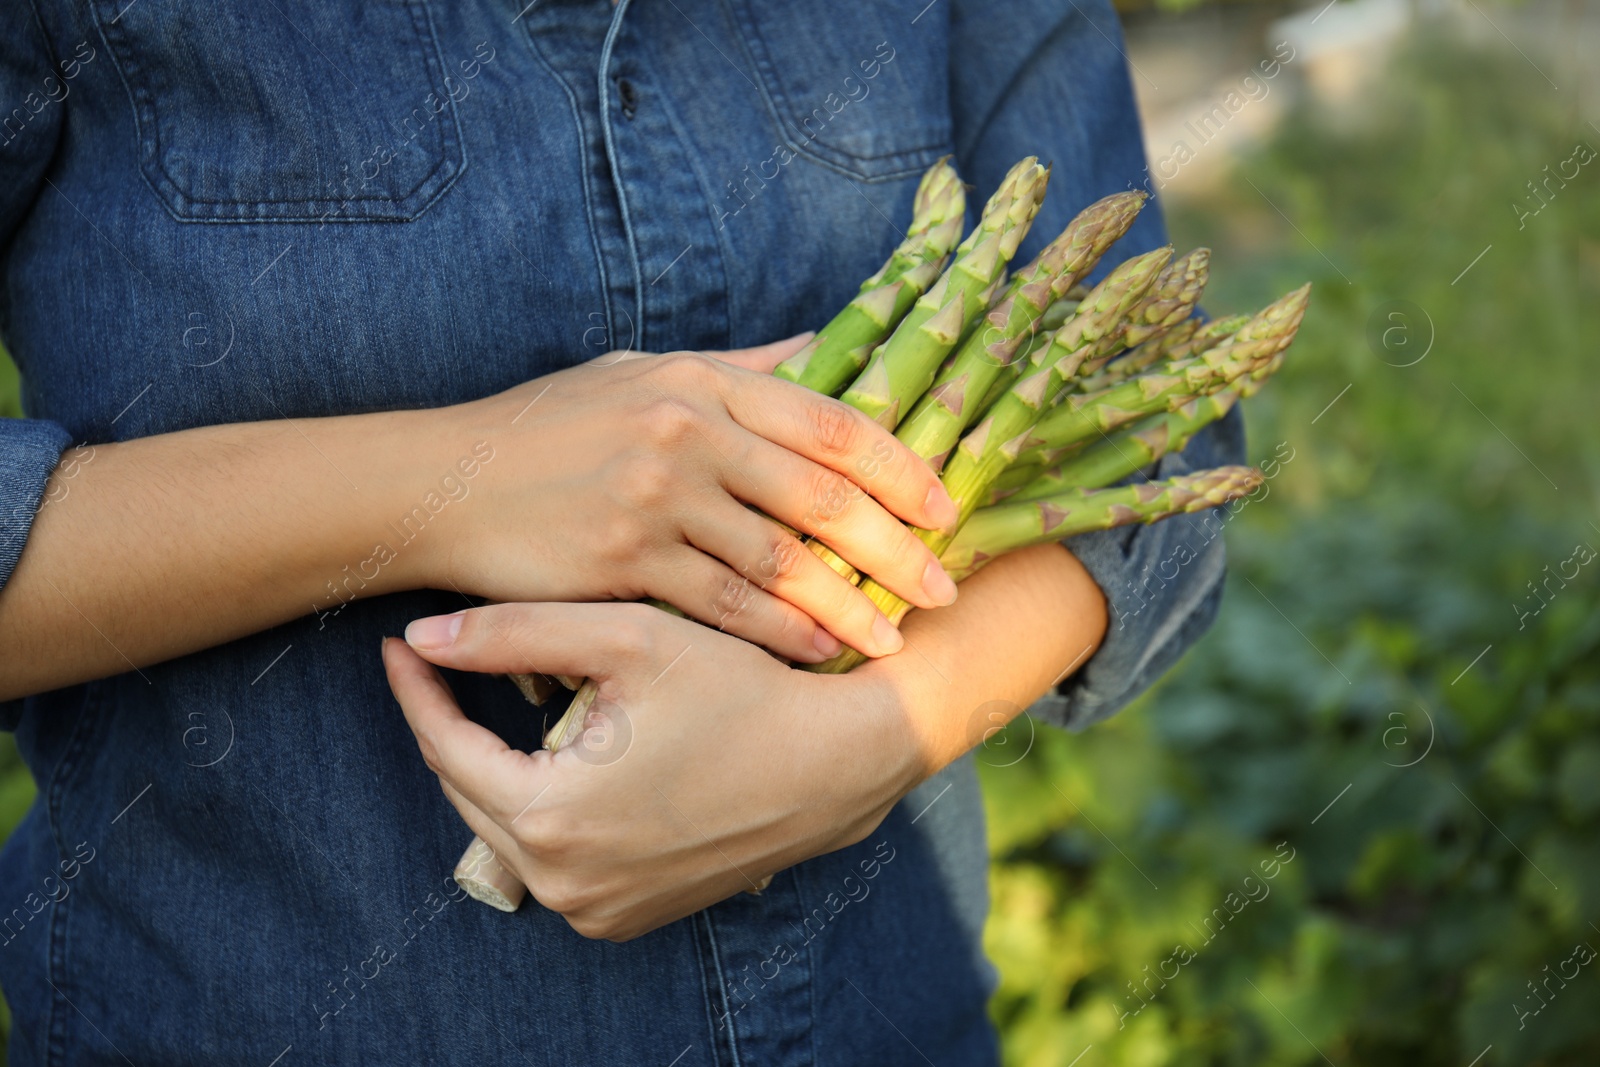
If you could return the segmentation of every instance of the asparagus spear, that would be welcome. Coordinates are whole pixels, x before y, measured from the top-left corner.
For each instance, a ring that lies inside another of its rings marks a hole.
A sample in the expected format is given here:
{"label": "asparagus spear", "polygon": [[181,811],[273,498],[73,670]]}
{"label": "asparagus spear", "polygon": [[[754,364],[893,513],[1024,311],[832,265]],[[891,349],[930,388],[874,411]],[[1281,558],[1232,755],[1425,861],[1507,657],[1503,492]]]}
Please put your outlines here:
{"label": "asparagus spear", "polygon": [[1130,316],[1125,338],[1127,346],[1131,348],[1144,344],[1188,319],[1209,277],[1209,248],[1200,247],[1168,264],[1146,297]]}
{"label": "asparagus spear", "polygon": [[878,272],[861,284],[860,293],[799,352],[776,368],[774,375],[829,395],[837,394],[862,369],[873,347],[882,341],[941,272],[946,258],[960,236],[965,220],[965,189],[947,157],[931,167],[920,182],[914,201],[912,223],[904,240]]}
{"label": "asparagus spear", "polygon": [[[1191,358],[1210,350],[1229,338],[1249,323],[1251,316],[1240,314],[1210,321],[1200,326],[1187,338],[1175,338],[1163,347],[1158,348],[1158,356],[1148,357],[1143,366],[1152,366],[1164,358],[1169,361]],[[1161,345],[1163,338],[1157,338],[1154,344]],[[1130,352],[1130,358],[1140,354]]]}
{"label": "asparagus spear", "polygon": [[[1052,471],[1037,474],[1006,499],[1008,503],[1044,498],[1074,487],[1094,487],[1109,486],[1158,460],[1170,452],[1180,451],[1199,430],[1224,417],[1240,398],[1238,381],[1231,386],[1213,395],[1193,397],[1170,412],[1153,415],[1093,444]],[[1038,469],[1027,465],[1020,465],[1006,472],[1006,482],[1013,484],[1020,475],[1013,475],[1013,470],[1024,472]]]}
{"label": "asparagus spear", "polygon": [[1264,480],[1261,472],[1251,467],[1229,466],[1159,481],[1109,489],[1068,488],[1039,499],[980,508],[941,557],[942,564],[958,580],[969,576],[989,560],[1016,549],[1091,531],[1138,523],[1151,523],[1169,516],[1216,506],[1250,493]]}
{"label": "asparagus spear", "polygon": [[1259,371],[1264,373],[1273,360],[1291,342],[1303,316],[1309,296],[1309,284],[1285,296],[1252,317],[1246,325],[1221,344],[1192,358],[1173,361],[1096,393],[1070,396],[1041,419],[1024,447],[1059,449],[1095,439],[1146,415],[1175,408],[1194,396],[1217,392],[1239,377]]}
{"label": "asparagus spear", "polygon": [[[1102,339],[1113,336],[1125,315],[1145,294],[1171,256],[1171,248],[1161,248],[1121,264],[1084,299],[1073,318],[1056,331],[1051,344],[1036,354],[1037,365],[1025,369],[1023,375],[964,438],[951,456],[941,480],[960,511],[956,524],[942,530],[916,530],[916,535],[937,553],[942,552],[971,513],[987,498],[991,484],[1014,458],[1048,402],[1060,394],[1062,379],[1071,375]],[[868,580],[860,588],[891,622],[898,624],[911,605],[874,581]],[[853,649],[846,649],[831,659],[810,669],[820,673],[843,673],[865,659]]]}
{"label": "asparagus spear", "polygon": [[1272,376],[1282,365],[1284,352],[1280,351],[1263,365],[1242,377],[1235,383],[1241,398],[1248,398],[1260,391],[1266,380]]}
{"label": "asparagus spear", "polygon": [[[1013,362],[1000,370],[980,403],[968,411],[962,429],[970,429],[1015,382],[1024,367],[1029,365],[1034,355],[1051,343],[1055,330],[1067,320],[1062,318],[1053,326],[1048,325],[1050,311],[1040,320],[1038,332],[1028,340]],[[1067,318],[1076,312],[1079,301],[1059,302],[1050,309],[1071,305]]]}
{"label": "asparagus spear", "polygon": [[1130,312],[1114,337],[1107,339],[1079,369],[1079,375],[1092,375],[1122,351],[1150,340],[1189,317],[1205,286],[1209,271],[1209,249],[1198,248],[1166,265],[1149,290]]}
{"label": "asparagus spear", "polygon": [[[1104,339],[1115,336],[1125,315],[1140,301],[1170,257],[1171,248],[1161,248],[1119,264],[1083,301],[1074,315],[1053,336],[1050,344],[1032,355],[1019,380],[997,400],[981,422],[961,440],[942,479],[965,519],[982,502],[990,485],[1016,455],[1016,449],[1048,405],[1060,395],[1062,382],[1074,374],[1082,362]],[[925,541],[938,550],[955,531],[923,531]]]}
{"label": "asparagus spear", "polygon": [[1096,374],[1081,378],[1075,384],[1076,392],[1096,392],[1125,380],[1160,363],[1195,356],[1216,346],[1244,326],[1249,320],[1249,315],[1235,315],[1203,323],[1195,318],[1188,319],[1112,361]]}
{"label": "asparagus spear", "polygon": [[873,351],[863,371],[840,398],[892,429],[911,405],[927,389],[941,361],[951,351],[989,303],[1041,203],[1049,172],[1030,156],[1013,167],[986,206],[978,225],[957,248],[955,261],[906,314],[887,341]]}
{"label": "asparagus spear", "polygon": [[974,415],[976,407],[1036,333],[1039,318],[1092,268],[1106,250],[1128,230],[1141,208],[1146,195],[1134,192],[1110,195],[1085,209],[1026,267],[1016,273],[1004,298],[983,317],[983,325],[972,333],[940,371],[900,427],[897,436],[937,470]]}
{"label": "asparagus spear", "polygon": [[[1054,474],[1036,451],[1035,458],[1023,455],[998,476],[992,485],[986,506],[1005,500],[1014,499],[1023,489],[1032,485],[1037,480]],[[1054,488],[1066,488],[1066,484],[1059,484]]]}

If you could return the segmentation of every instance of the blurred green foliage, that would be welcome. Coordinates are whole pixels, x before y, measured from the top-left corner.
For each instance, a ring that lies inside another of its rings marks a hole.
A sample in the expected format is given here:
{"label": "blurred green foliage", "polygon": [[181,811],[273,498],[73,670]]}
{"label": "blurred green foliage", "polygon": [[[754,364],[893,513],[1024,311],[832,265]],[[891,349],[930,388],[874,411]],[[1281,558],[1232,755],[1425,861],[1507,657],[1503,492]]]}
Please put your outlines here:
{"label": "blurred green foliage", "polygon": [[17,417],[21,416],[19,380],[16,368],[3,348],[0,348],[0,417]]}
{"label": "blurred green foliage", "polygon": [[[1010,1067],[1116,1064],[1339,1065],[1593,1064],[1600,1061],[1600,965],[1568,962],[1579,942],[1600,948],[1600,562],[1551,582],[1540,613],[1526,583],[1575,569],[1574,546],[1600,547],[1600,438],[1591,368],[1600,298],[1600,162],[1590,164],[1520,228],[1513,200],[1536,208],[1525,184],[1600,138],[1515,51],[1469,47],[1430,28],[1394,58],[1368,100],[1332,113],[1303,101],[1231,180],[1172,209],[1176,244],[1213,246],[1212,313],[1253,308],[1308,278],[1316,282],[1311,311],[1280,378],[1247,405],[1251,458],[1262,463],[1284,441],[1295,456],[1229,526],[1230,582],[1219,623],[1156,692],[1109,722],[1075,737],[1040,729],[1028,757],[1008,767],[1030,732],[1021,721],[982,754],[991,815],[995,908],[986,939],[1003,977],[994,1006]],[[1295,856],[1269,883],[1257,867],[1283,841]],[[1393,299],[1422,308],[1387,318]]]}
{"label": "blurred green foliage", "polygon": [[[1003,740],[1032,750],[1015,764],[996,738],[982,755],[991,813],[995,906],[986,941],[1003,974],[995,1006],[1009,1067],[1074,1064],[1423,1065],[1504,1064],[1592,1064],[1600,1055],[1600,967],[1586,966],[1565,986],[1554,978],[1579,942],[1600,945],[1600,628],[1595,566],[1587,566],[1520,630],[1515,606],[1582,542],[1600,548],[1595,503],[1600,444],[1584,357],[1595,350],[1600,211],[1591,168],[1520,229],[1510,203],[1582,141],[1600,144],[1519,57],[1420,35],[1355,119],[1302,104],[1244,170],[1248,176],[1175,208],[1170,221],[1178,242],[1215,248],[1212,312],[1252,309],[1308,277],[1316,282],[1312,313],[1280,379],[1249,405],[1252,458],[1262,462],[1284,441],[1295,456],[1229,527],[1231,582],[1220,622],[1154,695],[1078,737],[1016,724]],[[1422,307],[1436,337],[1427,358],[1407,368],[1430,331],[1410,315],[1406,349],[1369,346],[1369,320],[1398,298]],[[9,737],[0,736],[0,837],[14,829],[34,795]],[[0,413],[16,414],[14,372],[0,359]]]}

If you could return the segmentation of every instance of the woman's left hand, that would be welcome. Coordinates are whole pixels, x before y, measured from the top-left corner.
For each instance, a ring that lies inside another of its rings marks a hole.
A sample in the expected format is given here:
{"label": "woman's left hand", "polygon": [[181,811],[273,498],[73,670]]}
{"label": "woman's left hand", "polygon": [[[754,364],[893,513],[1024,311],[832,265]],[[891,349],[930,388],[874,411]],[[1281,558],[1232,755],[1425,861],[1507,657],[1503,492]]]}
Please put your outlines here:
{"label": "woman's left hand", "polygon": [[[630,939],[758,884],[774,872],[866,838],[905,793],[988,736],[1091,655],[1107,629],[1106,600],[1073,554],[1053,543],[1010,553],[963,582],[961,599],[946,609],[914,612],[905,622],[906,650],[833,677],[793,670],[741,639],[640,604],[506,604],[421,620],[383,647],[388,677],[429,765],[463,818],[543,904],[562,914],[583,935],[614,940]],[[430,663],[468,671],[585,674],[601,685],[590,728],[577,744],[558,752],[521,753],[465,718]]]}
{"label": "woman's left hand", "polygon": [[[387,675],[426,760],[462,817],[542,904],[560,913],[583,936],[628,940],[744,890],[802,860],[855,843],[871,833],[898,800],[930,773],[893,686],[878,672],[832,678],[791,669],[747,642],[642,604],[517,604],[478,608],[412,623],[405,642],[390,638],[383,646]],[[473,672],[534,672],[587,676],[600,684],[587,733],[561,752],[522,753],[465,717],[432,664]]]}

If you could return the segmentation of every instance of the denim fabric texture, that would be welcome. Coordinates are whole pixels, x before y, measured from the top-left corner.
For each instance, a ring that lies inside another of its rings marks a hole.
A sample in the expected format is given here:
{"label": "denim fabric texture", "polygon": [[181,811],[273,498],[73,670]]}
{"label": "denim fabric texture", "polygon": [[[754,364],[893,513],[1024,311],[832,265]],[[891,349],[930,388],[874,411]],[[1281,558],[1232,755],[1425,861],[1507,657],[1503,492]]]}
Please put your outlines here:
{"label": "denim fabric texture", "polygon": [[[947,153],[974,188],[974,211],[1015,160],[1032,153],[1054,164],[1050,196],[1019,256],[1027,260],[1090,200],[1140,183],[1145,161],[1117,23],[1107,0],[780,3],[770,0],[291,0],[15,0],[0,7],[0,333],[24,374],[26,419],[0,421],[0,584],[11,574],[62,452],[202,425],[436,406],[480,397],[614,349],[738,348],[816,328],[844,303],[899,238],[920,172]],[[428,771],[383,679],[378,642],[417,617],[459,609],[458,595],[423,591],[364,601],[140,671],[0,705],[39,786],[39,799],[0,858],[0,982],[15,1014],[14,1064],[433,1063],[755,1065],[997,1063],[985,1002],[995,978],[979,944],[987,903],[983,814],[971,756],[913,792],[865,842],[780,873],[762,896],[744,894],[625,945],[586,941],[532,900],[511,917],[468,901],[448,876],[469,835]],[[1198,518],[1072,540],[1114,613],[1106,644],[1036,713],[1075,729],[1112,713],[1157,678],[1212,619],[1221,590],[1223,547]],[[535,747],[542,723],[503,678],[451,676],[468,713],[522,748]],[[1160,463],[1161,474],[1241,460],[1237,416]],[[1165,241],[1160,211],[1152,204],[1102,267]],[[1166,578],[1163,566],[1186,543],[1197,556]]]}

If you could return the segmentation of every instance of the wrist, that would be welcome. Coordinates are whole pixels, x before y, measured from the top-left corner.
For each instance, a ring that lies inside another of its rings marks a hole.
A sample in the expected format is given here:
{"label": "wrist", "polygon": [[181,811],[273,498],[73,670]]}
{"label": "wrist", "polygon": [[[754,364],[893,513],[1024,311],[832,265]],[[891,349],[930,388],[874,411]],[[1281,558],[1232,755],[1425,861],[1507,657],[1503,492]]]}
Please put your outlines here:
{"label": "wrist", "polygon": [[448,407],[378,413],[360,418],[371,422],[354,430],[365,438],[363,446],[373,458],[371,475],[374,492],[362,492],[361,574],[377,571],[371,592],[386,593],[422,588],[448,589],[457,585],[450,560],[468,525],[465,505],[479,485],[484,455],[492,451],[474,425],[465,404]]}
{"label": "wrist", "polygon": [[821,705],[829,710],[837,735],[849,739],[850,748],[862,757],[862,765],[875,769],[874,777],[898,800],[944,766],[922,726],[930,695],[917,693],[887,668],[889,662],[881,659],[842,676],[807,675],[821,683]]}

